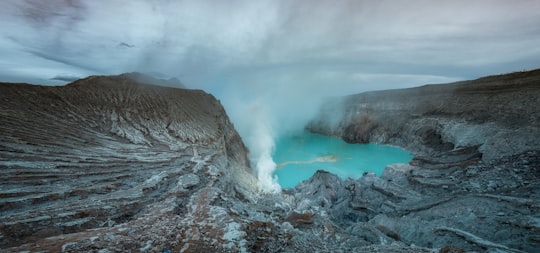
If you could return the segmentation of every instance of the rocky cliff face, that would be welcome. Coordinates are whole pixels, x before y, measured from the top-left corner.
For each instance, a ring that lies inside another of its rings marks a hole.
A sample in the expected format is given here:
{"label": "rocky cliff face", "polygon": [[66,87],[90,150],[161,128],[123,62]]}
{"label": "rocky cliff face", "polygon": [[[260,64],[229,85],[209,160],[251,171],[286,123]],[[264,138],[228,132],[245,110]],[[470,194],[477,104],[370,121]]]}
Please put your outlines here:
{"label": "rocky cliff face", "polygon": [[321,114],[343,112],[340,118],[320,117],[307,126],[314,131],[341,136],[349,142],[376,142],[400,145],[416,153],[412,163],[388,166],[381,178],[368,174],[357,180],[343,180],[332,174],[320,171],[293,189],[277,194],[257,194],[257,181],[251,175],[246,157],[247,151],[218,101],[202,91],[168,88],[147,85],[129,75],[109,77],[90,77],[62,87],[48,87],[20,84],[0,84],[0,91],[0,227],[0,248],[2,252],[368,252],[521,252],[533,252],[540,247],[540,149],[538,145],[538,71],[493,77],[455,84],[353,95],[324,108]]}
{"label": "rocky cliff face", "polygon": [[[364,93],[329,102],[321,111],[319,116],[306,127],[312,131],[330,135],[336,135],[351,143],[365,143],[370,142],[397,145],[412,151],[416,156],[410,164],[394,165],[388,167],[381,178],[367,175],[359,180],[349,180],[344,182],[326,175],[324,180],[317,180],[309,184],[303,183],[296,194],[303,194],[313,191],[313,184],[327,185],[317,192],[325,207],[339,205],[327,210],[353,230],[358,223],[371,225],[395,239],[399,236],[399,241],[431,248],[441,248],[450,245],[466,250],[515,252],[519,250],[533,252],[540,247],[540,231],[538,211],[540,207],[539,159],[540,147],[540,70],[488,77],[445,85],[431,85],[408,89]],[[332,116],[337,111],[343,112],[337,119]]]}
{"label": "rocky cliff face", "polygon": [[[89,77],[61,87],[51,87],[22,84],[0,84],[0,171],[2,175],[0,203],[0,247],[4,248],[30,243],[45,243],[62,245],[63,240],[79,240],[78,232],[98,229],[87,233],[94,234],[101,229],[121,229],[117,226],[135,221],[154,227],[156,220],[172,214],[183,217],[194,212],[203,212],[202,205],[221,194],[237,194],[253,192],[257,186],[249,168],[246,149],[219,102],[212,96],[202,91],[160,87],[144,84],[134,80],[131,74],[109,77],[99,76]],[[139,230],[139,236],[156,232]],[[190,197],[197,194],[202,196],[190,203]],[[60,235],[51,241],[40,241],[41,239]],[[201,214],[190,219],[202,219]],[[50,252],[60,251],[53,247]]]}
{"label": "rocky cliff face", "polygon": [[[346,141],[353,143],[365,143],[369,142],[393,144],[407,148],[419,155],[465,147],[478,146],[485,160],[497,159],[504,156],[518,154],[530,149],[534,149],[540,146],[540,112],[537,108],[540,104],[540,70],[521,72],[504,75],[486,77],[475,80],[441,85],[429,85],[415,88],[363,93],[330,102],[321,112],[318,119],[314,120],[308,127],[311,131],[340,136]],[[338,119],[333,121],[328,121],[337,110],[342,112]]]}

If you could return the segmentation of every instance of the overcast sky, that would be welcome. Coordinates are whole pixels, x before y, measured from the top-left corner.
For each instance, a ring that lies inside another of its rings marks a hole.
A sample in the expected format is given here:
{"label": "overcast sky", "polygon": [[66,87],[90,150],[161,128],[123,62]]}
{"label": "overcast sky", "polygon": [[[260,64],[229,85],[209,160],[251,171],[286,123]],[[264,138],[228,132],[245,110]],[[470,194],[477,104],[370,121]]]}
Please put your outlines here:
{"label": "overcast sky", "polygon": [[269,86],[300,86],[318,90],[328,94],[344,94],[373,89],[393,88],[474,78],[489,74],[495,74],[540,67],[540,1],[531,0],[501,1],[365,1],[313,0],[229,1],[105,0],[1,0],[0,5],[0,80],[61,84],[63,80],[95,74],[115,74],[131,71],[151,72],[164,77],[177,77],[190,87],[203,88],[215,93],[225,92],[235,86],[256,90]]}

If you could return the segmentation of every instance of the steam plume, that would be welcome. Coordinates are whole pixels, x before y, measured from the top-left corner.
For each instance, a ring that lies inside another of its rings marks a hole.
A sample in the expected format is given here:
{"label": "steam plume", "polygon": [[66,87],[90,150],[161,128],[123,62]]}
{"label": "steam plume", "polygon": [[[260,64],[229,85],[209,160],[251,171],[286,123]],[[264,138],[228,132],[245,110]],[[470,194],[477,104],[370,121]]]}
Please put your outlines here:
{"label": "steam plume", "polygon": [[[309,82],[300,78],[296,79],[298,85],[292,86],[289,81],[280,83],[279,78],[263,81],[257,81],[263,78],[255,78],[247,81],[251,84],[250,89],[241,89],[247,84],[230,84],[228,93],[219,94],[223,99],[223,103],[235,127],[243,138],[249,150],[249,156],[253,170],[259,180],[261,192],[273,193],[281,191],[281,187],[273,175],[276,165],[272,158],[274,153],[276,140],[282,137],[296,134],[303,131],[305,126],[318,111],[326,90],[320,89],[308,89],[303,83],[314,85],[314,82]],[[273,77],[280,76],[274,73]]]}
{"label": "steam plume", "polygon": [[275,146],[274,137],[274,133],[272,132],[271,119],[267,109],[264,105],[257,103],[252,106],[249,114],[253,116],[252,121],[253,122],[248,139],[248,147],[250,147],[250,159],[255,166],[255,167],[260,184],[260,190],[263,192],[268,192],[275,193],[280,191],[281,187],[277,182],[277,178],[273,177],[272,175],[276,167],[276,165],[272,158],[273,153]]}

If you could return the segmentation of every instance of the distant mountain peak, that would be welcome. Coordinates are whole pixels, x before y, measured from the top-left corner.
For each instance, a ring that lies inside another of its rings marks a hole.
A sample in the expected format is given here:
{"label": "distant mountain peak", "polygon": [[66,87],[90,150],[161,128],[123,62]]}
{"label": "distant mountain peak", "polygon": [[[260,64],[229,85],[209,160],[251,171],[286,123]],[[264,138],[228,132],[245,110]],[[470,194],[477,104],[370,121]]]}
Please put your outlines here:
{"label": "distant mountain peak", "polygon": [[179,88],[185,88],[185,85],[178,79],[174,77],[172,77],[168,79],[159,78],[154,76],[154,75],[142,73],[140,72],[127,72],[129,73],[120,74],[119,77],[126,77],[131,79],[140,83],[156,85],[163,86],[167,86]]}
{"label": "distant mountain peak", "polygon": [[[146,74],[139,72],[129,72],[124,74],[105,76],[107,75],[99,75],[91,76],[77,80],[67,85],[70,86],[78,86],[83,85],[90,84],[94,86],[98,85],[113,86],[117,86],[123,84],[135,84],[150,85],[167,87],[180,88],[187,88],[179,79],[175,78],[164,79],[153,77],[152,75]],[[101,79],[101,82],[96,82],[96,79]],[[120,80],[124,80],[124,82],[118,82]],[[126,80],[130,82],[125,82]]]}

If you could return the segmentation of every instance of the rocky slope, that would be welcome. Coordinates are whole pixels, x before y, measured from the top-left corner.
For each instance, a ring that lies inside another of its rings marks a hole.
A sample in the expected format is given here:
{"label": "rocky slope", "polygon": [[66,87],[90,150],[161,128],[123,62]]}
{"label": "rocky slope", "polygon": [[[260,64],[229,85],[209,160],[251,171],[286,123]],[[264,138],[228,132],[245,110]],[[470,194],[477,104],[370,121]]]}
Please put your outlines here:
{"label": "rocky slope", "polygon": [[[350,96],[330,102],[308,127],[311,131],[340,136],[346,141],[354,143],[363,143],[372,142],[398,145],[420,154],[429,154],[431,150],[436,152],[463,147],[478,146],[484,159],[490,160],[504,156],[518,154],[529,149],[534,149],[540,145],[540,74],[540,70],[520,72],[504,75],[484,77],[477,80],[438,85],[430,85],[407,89],[370,92]],[[335,111],[343,112],[336,120]]]}
{"label": "rocky slope", "polygon": [[[154,212],[180,215],[193,212],[198,203],[188,204],[190,194],[219,194],[210,190],[213,184],[219,185],[221,191],[231,194],[254,191],[256,182],[251,176],[244,145],[218,101],[204,91],[168,88],[148,85],[135,81],[132,74],[110,77],[89,77],[61,87],[51,87],[22,84],[0,84],[0,171],[2,178],[0,185],[0,247],[4,248],[29,243],[33,244],[46,237],[69,234],[96,228],[111,228],[135,220],[151,223],[146,216]],[[62,240],[55,238],[55,244],[61,245]],[[54,247],[51,252],[59,251]]]}
{"label": "rocky slope", "polygon": [[[381,178],[369,174],[357,180],[343,180],[322,170],[293,189],[270,195],[256,193],[257,183],[250,173],[246,149],[218,101],[202,91],[168,88],[149,85],[131,75],[89,77],[61,87],[48,87],[22,84],[0,84],[0,174],[0,252],[352,252],[521,252],[533,252],[540,247],[540,149],[537,144],[539,71],[492,77],[461,83],[404,90],[358,94],[329,104],[309,127],[314,131],[341,136],[349,142],[377,142],[401,145],[417,155],[411,163],[388,166]],[[330,112],[334,115],[339,111],[344,112],[340,118],[323,117]],[[520,144],[511,149],[505,144]]]}
{"label": "rocky slope", "polygon": [[[339,192],[332,203],[343,202],[335,216],[346,215],[386,229],[400,236],[401,241],[436,248],[446,245],[453,245],[463,249],[482,251],[521,251],[533,252],[540,248],[540,217],[538,213],[540,206],[540,162],[540,70],[480,78],[476,80],[440,85],[429,85],[416,88],[363,93],[331,101],[322,109],[320,115],[306,127],[312,131],[330,135],[336,135],[351,143],[365,143],[370,142],[397,145],[412,151],[416,156],[410,164],[389,166],[381,178],[365,177],[359,180],[327,185],[331,185],[331,192]],[[336,118],[335,111],[343,113]]]}

